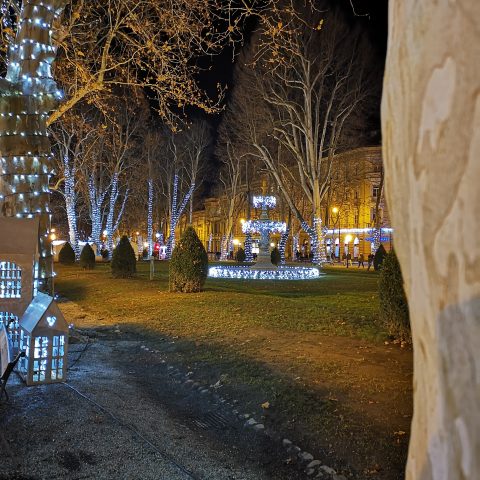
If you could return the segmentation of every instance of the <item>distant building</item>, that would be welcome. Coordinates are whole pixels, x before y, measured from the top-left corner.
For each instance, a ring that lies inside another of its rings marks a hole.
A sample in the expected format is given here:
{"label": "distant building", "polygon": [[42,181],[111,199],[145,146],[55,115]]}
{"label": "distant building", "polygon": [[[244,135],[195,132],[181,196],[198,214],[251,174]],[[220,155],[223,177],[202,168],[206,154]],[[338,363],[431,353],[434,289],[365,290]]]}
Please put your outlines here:
{"label": "distant building", "polygon": [[[380,184],[383,173],[382,150],[380,146],[354,149],[335,156],[335,170],[330,191],[324,199],[325,212],[323,218],[326,229],[326,247],[328,255],[333,251],[337,258],[342,258],[344,254],[350,253],[353,259],[362,254],[366,256],[372,252],[373,236],[372,230],[377,224],[381,229],[381,240],[387,250],[391,249],[393,238],[387,207],[383,194],[380,196]],[[205,247],[212,257],[220,251],[222,238],[225,234],[226,217],[224,211],[225,197],[213,197],[205,200],[204,209],[193,212],[192,224]],[[294,255],[293,247],[297,245],[301,255],[308,256],[310,249],[310,237],[300,227],[298,220],[291,214],[291,231],[286,250],[286,257],[292,259]],[[243,246],[245,239],[242,229],[242,222],[248,218],[247,188],[243,187],[245,200],[237,213],[233,235],[235,240],[235,246]],[[278,198],[279,206],[270,214],[273,220],[288,221],[289,211],[275,185],[271,185],[269,191]],[[250,188],[250,195],[260,193],[263,178],[259,178]],[[188,216],[184,215],[178,225],[178,236],[187,227]],[[252,208],[250,212],[250,218],[256,218],[259,212]],[[307,221],[312,219],[306,208],[303,212]],[[272,235],[272,243],[278,244],[279,236]],[[257,239],[253,237],[253,248],[255,252]]]}

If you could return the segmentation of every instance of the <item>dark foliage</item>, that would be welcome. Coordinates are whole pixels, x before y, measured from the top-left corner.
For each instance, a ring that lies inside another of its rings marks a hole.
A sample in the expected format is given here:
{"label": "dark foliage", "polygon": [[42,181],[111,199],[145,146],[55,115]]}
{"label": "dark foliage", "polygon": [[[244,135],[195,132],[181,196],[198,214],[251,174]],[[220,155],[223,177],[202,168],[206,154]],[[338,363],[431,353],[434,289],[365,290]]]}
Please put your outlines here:
{"label": "dark foliage", "polygon": [[388,333],[401,340],[411,341],[411,335],[408,306],[403,284],[403,279],[399,262],[394,251],[390,251],[385,257],[381,270],[379,284],[380,314],[380,319],[387,329]]}
{"label": "dark foliage", "polygon": [[59,253],[59,262],[62,264],[67,265],[71,265],[75,263],[75,253],[70,243],[66,242],[61,249]]}
{"label": "dark foliage", "polygon": [[271,263],[275,265],[279,265],[281,261],[281,255],[279,249],[276,247],[275,246],[271,252]]}
{"label": "dark foliage", "polygon": [[382,244],[380,244],[380,245],[376,252],[375,253],[373,262],[374,268],[374,270],[378,271],[381,267],[387,254],[386,250]]}
{"label": "dark foliage", "polygon": [[95,254],[91,246],[87,243],[83,248],[80,255],[80,259],[79,263],[82,268],[87,269],[94,269],[95,267]]}
{"label": "dark foliage", "polygon": [[239,247],[236,253],[235,258],[237,262],[245,262],[246,258],[246,256],[245,252],[243,248]]}
{"label": "dark foliage", "polygon": [[129,278],[135,275],[136,271],[136,259],[134,251],[127,236],[124,235],[115,249],[114,249],[111,262],[111,269],[112,275],[116,278]]}
{"label": "dark foliage", "polygon": [[199,239],[194,229],[191,226],[186,229],[177,245],[175,247],[169,265],[169,279],[170,291],[175,292],[183,292],[187,293],[194,292],[201,292],[206,279],[208,271],[208,256],[202,243]]}
{"label": "dark foliage", "polygon": [[107,249],[102,249],[101,251],[101,255],[104,260],[108,260],[109,258],[109,253]]}

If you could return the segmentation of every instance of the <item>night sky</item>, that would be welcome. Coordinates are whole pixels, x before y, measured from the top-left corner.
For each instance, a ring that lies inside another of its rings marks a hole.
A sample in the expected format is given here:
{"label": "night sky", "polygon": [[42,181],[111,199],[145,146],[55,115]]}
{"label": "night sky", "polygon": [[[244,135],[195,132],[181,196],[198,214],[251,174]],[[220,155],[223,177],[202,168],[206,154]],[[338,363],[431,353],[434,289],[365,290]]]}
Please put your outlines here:
{"label": "night sky", "polygon": [[[352,26],[359,24],[367,33],[371,41],[371,45],[374,50],[374,58],[380,72],[383,73],[385,61],[387,40],[388,20],[388,0],[329,0],[330,5],[341,7]],[[199,75],[199,82],[202,88],[207,91],[211,98],[215,98],[217,91],[217,83],[228,86],[226,99],[228,103],[228,93],[236,86],[232,84],[234,65],[232,58],[232,50],[227,48],[219,55],[207,59],[203,59],[200,63],[205,70]],[[381,142],[380,115],[380,95],[372,109],[377,113],[369,121],[372,131],[372,144],[377,144]],[[216,130],[222,118],[221,114],[206,116],[212,127],[214,145],[216,138]],[[255,27],[255,23],[249,22],[246,26],[244,34],[246,42]],[[215,171],[219,164],[218,160],[214,156],[214,152],[212,147],[212,157],[210,161],[211,169]],[[202,196],[211,194],[214,183],[207,182]],[[189,110],[186,115],[191,116],[205,115],[195,110]],[[383,75],[382,73],[378,78],[380,92]]]}

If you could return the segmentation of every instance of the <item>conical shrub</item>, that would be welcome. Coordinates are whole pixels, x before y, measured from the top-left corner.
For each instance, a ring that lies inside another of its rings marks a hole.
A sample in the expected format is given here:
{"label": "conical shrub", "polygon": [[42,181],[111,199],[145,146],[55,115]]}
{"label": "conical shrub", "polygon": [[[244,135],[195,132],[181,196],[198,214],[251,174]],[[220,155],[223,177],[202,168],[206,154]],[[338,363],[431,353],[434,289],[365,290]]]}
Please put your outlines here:
{"label": "conical shrub", "polygon": [[271,252],[271,263],[275,265],[279,265],[281,261],[281,255],[279,249],[276,247],[275,246]]}
{"label": "conical shrub", "polygon": [[114,249],[111,262],[111,269],[112,275],[116,278],[128,278],[134,276],[136,272],[136,257],[133,249],[127,236],[124,235],[115,249]]}
{"label": "conical shrub", "polygon": [[381,270],[379,282],[380,319],[387,330],[389,334],[401,340],[411,341],[411,334],[409,316],[408,304],[404,288],[404,284],[400,266],[395,251],[390,251],[385,258]]}
{"label": "conical shrub", "polygon": [[241,263],[246,261],[246,254],[244,249],[240,247],[239,247],[236,253],[235,257],[236,261]]}
{"label": "conical shrub", "polygon": [[373,262],[374,268],[374,270],[378,271],[381,267],[387,254],[386,250],[382,244],[380,244],[380,245],[376,252],[375,253]]}
{"label": "conical shrub", "polygon": [[91,246],[87,243],[86,243],[81,251],[79,264],[82,268],[87,269],[94,269],[95,267],[95,254]]}
{"label": "conical shrub", "polygon": [[208,257],[204,247],[192,226],[188,226],[176,245],[173,252],[169,265],[169,279],[170,291],[188,293],[201,291],[205,282],[208,271]]}
{"label": "conical shrub", "polygon": [[70,243],[66,242],[61,249],[59,253],[59,263],[66,265],[73,265],[75,262],[75,253]]}

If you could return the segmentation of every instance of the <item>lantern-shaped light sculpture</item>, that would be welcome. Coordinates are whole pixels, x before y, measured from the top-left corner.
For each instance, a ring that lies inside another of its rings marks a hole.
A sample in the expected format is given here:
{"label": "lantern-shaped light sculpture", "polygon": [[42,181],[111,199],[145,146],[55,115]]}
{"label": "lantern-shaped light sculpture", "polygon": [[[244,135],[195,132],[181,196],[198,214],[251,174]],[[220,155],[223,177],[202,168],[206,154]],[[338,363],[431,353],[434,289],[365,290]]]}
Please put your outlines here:
{"label": "lantern-shaped light sculpture", "polygon": [[54,300],[51,296],[42,293],[38,293],[26,310],[20,321],[20,350],[25,351],[25,357],[21,359],[18,370],[28,386],[46,383],[64,382],[66,378],[68,335],[68,325]]}

